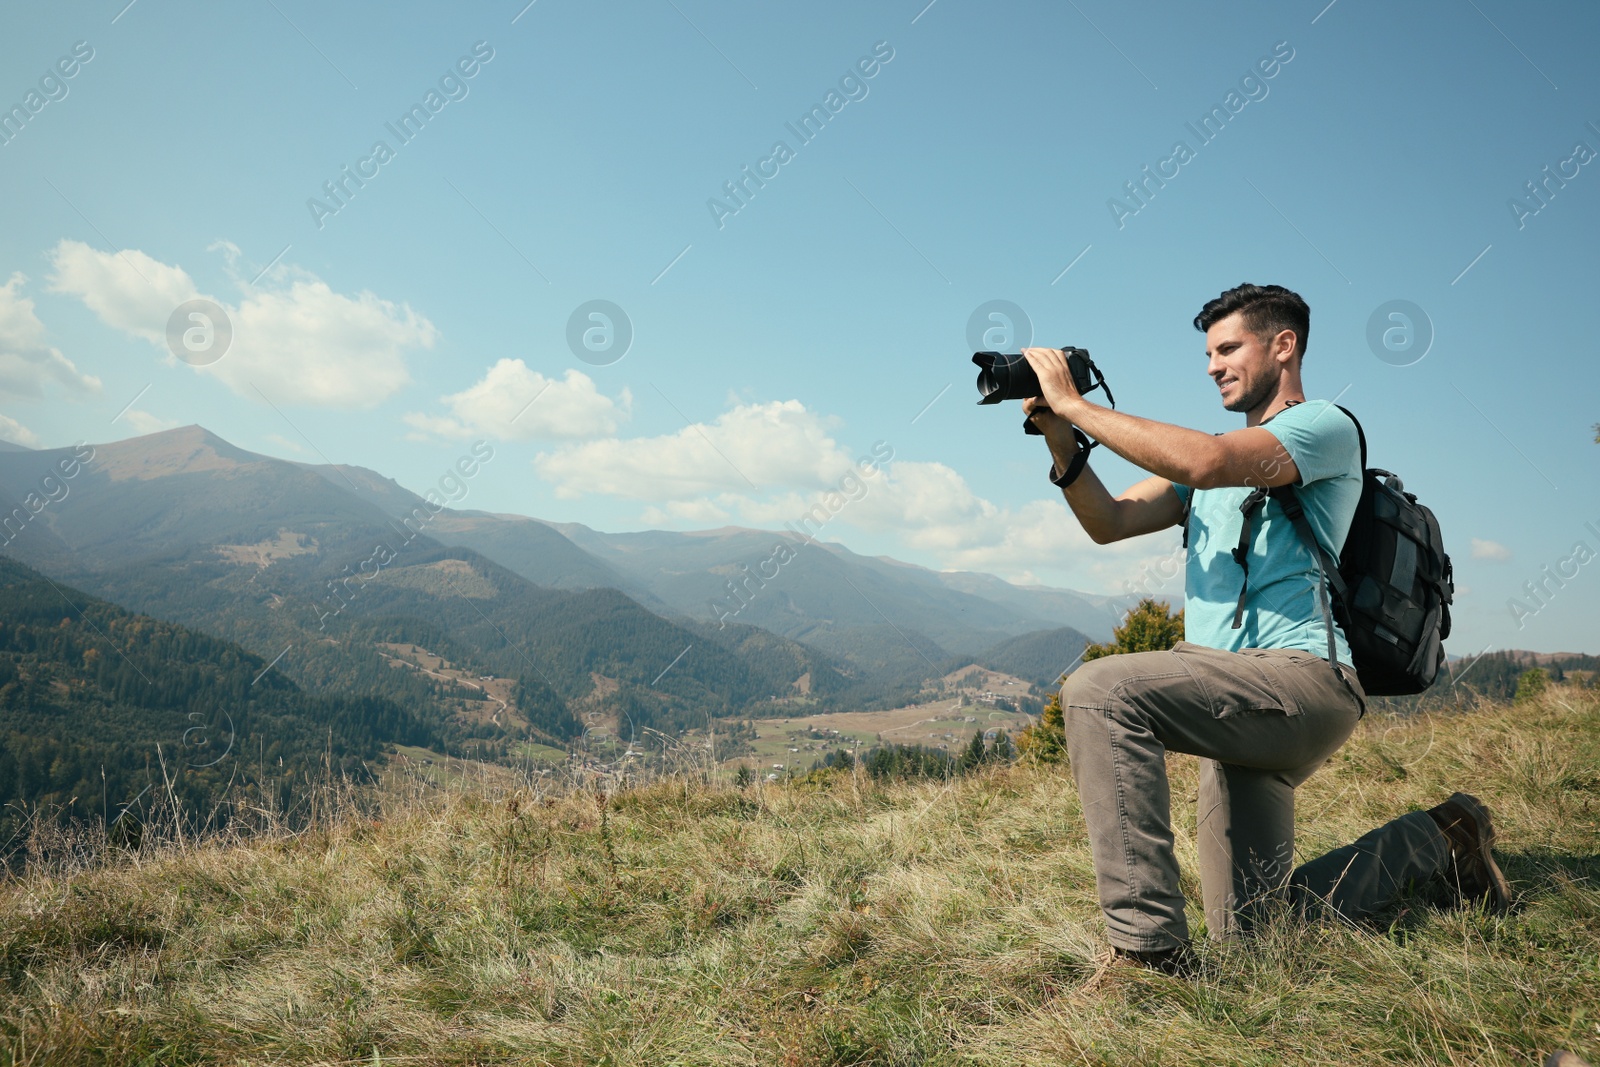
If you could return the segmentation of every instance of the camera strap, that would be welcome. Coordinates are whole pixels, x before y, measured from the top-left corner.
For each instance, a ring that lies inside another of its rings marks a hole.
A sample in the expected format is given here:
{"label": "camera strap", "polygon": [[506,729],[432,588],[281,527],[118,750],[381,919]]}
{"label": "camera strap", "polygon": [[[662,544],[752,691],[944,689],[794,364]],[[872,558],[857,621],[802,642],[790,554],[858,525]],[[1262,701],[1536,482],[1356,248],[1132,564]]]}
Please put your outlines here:
{"label": "camera strap", "polygon": [[1075,425],[1073,431],[1079,447],[1063,473],[1057,474],[1053,462],[1050,471],[1050,481],[1061,488],[1069,487],[1076,479],[1086,465],[1090,451],[1100,443],[1091,440]]}
{"label": "camera strap", "polygon": [[1115,409],[1114,397],[1103,374],[1095,363],[1085,352],[1082,357],[1089,371],[1095,376],[1096,384],[1090,387],[1089,392],[1100,389],[1105,392],[1109,406]]}

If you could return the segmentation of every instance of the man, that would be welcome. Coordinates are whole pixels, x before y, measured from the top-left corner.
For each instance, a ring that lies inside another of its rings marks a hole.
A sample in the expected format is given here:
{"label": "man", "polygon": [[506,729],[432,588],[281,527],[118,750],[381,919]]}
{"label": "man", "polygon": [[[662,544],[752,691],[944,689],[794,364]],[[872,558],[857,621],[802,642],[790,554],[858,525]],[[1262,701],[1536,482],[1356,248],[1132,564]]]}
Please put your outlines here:
{"label": "man", "polygon": [[[1193,323],[1205,336],[1209,373],[1227,410],[1245,414],[1245,428],[1216,436],[1096,406],[1077,393],[1063,352],[1032,347],[1023,352],[1039,376],[1043,395],[1024,402],[1032,422],[1043,432],[1053,459],[1051,476],[1090,538],[1102,544],[1185,524],[1188,547],[1184,640],[1170,650],[1107,657],[1085,664],[1067,678],[1061,691],[1068,751],[1090,833],[1099,894],[1115,956],[1175,974],[1193,962],[1173,846],[1165,752],[1184,752],[1202,757],[1198,843],[1207,927],[1217,937],[1248,929],[1254,905],[1287,891],[1302,908],[1318,902],[1350,920],[1367,916],[1393,902],[1408,883],[1442,875],[1453,879],[1459,893],[1504,908],[1510,891],[1489,850],[1494,834],[1488,813],[1476,799],[1459,793],[1432,810],[1405,815],[1344,848],[1293,870],[1294,790],[1346,741],[1366,707],[1343,632],[1333,634],[1338,666],[1323,657],[1330,644],[1318,598],[1320,567],[1275,499],[1255,514],[1247,577],[1231,551],[1241,542],[1241,501],[1256,487],[1293,485],[1319,541],[1338,558],[1362,489],[1358,429],[1330,402],[1305,399],[1300,377],[1309,329],[1309,308],[1300,296],[1282,287],[1244,284],[1207,303]],[[1074,427],[1152,475],[1114,498],[1079,456]]]}

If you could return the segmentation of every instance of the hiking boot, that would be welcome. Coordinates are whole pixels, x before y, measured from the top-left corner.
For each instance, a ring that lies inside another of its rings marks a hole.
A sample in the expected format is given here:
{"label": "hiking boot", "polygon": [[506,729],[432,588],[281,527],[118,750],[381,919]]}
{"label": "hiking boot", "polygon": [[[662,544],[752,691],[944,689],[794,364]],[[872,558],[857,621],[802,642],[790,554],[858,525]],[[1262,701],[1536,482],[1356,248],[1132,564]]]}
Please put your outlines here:
{"label": "hiking boot", "polygon": [[1097,993],[1120,974],[1141,970],[1150,970],[1177,978],[1190,978],[1198,969],[1198,960],[1188,944],[1171,949],[1155,951],[1136,951],[1113,947],[1096,958],[1096,971],[1078,990],[1079,995]]}
{"label": "hiking boot", "polygon": [[1502,911],[1509,907],[1511,897],[1509,884],[1492,856],[1494,833],[1489,813],[1485,806],[1473,796],[1459,792],[1426,813],[1436,822],[1449,844],[1452,864],[1446,875],[1463,902],[1484,902],[1491,910]]}
{"label": "hiking boot", "polygon": [[1136,951],[1113,947],[1113,961],[1140,966],[1172,977],[1183,978],[1192,977],[1198,967],[1198,960],[1189,945],[1181,945],[1170,949],[1154,951]]}
{"label": "hiking boot", "polygon": [[1570,1051],[1561,1050],[1552,1053],[1544,1060],[1543,1067],[1590,1067],[1589,1063]]}

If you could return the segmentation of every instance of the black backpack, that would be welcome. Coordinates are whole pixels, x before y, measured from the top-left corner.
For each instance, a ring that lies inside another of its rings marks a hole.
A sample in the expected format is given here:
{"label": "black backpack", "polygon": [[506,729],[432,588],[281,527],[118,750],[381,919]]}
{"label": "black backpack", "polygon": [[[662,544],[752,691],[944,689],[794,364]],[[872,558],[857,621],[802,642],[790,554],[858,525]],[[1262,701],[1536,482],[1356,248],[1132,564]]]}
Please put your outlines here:
{"label": "black backpack", "polygon": [[[1241,625],[1248,574],[1248,555],[1252,517],[1269,495],[1278,502],[1316,558],[1326,580],[1317,587],[1328,635],[1328,661],[1338,664],[1332,627],[1335,616],[1345,634],[1362,688],[1369,697],[1417,694],[1430,687],[1446,658],[1441,642],[1451,634],[1449,606],[1453,601],[1452,561],[1444,550],[1439,525],[1432,511],[1405,490],[1400,478],[1387,470],[1367,467],[1366,436],[1354,414],[1340,407],[1356,426],[1360,442],[1364,485],[1337,565],[1316,538],[1292,485],[1255,489],[1240,506],[1244,517],[1239,545],[1232,554],[1245,572],[1233,628]],[[1326,587],[1331,585],[1334,593],[1331,611]]]}

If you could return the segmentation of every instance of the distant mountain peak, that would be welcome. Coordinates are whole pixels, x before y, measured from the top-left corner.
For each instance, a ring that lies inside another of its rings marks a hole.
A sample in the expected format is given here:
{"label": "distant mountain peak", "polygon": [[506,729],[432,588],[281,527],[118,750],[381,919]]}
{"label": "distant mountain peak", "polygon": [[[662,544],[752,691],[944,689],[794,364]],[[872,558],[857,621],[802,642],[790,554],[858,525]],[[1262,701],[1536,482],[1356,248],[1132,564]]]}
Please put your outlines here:
{"label": "distant mountain peak", "polygon": [[115,480],[132,479],[147,480],[180,473],[236,469],[240,466],[271,461],[267,457],[238,448],[200,425],[192,424],[138,437],[95,446],[95,467]]}

